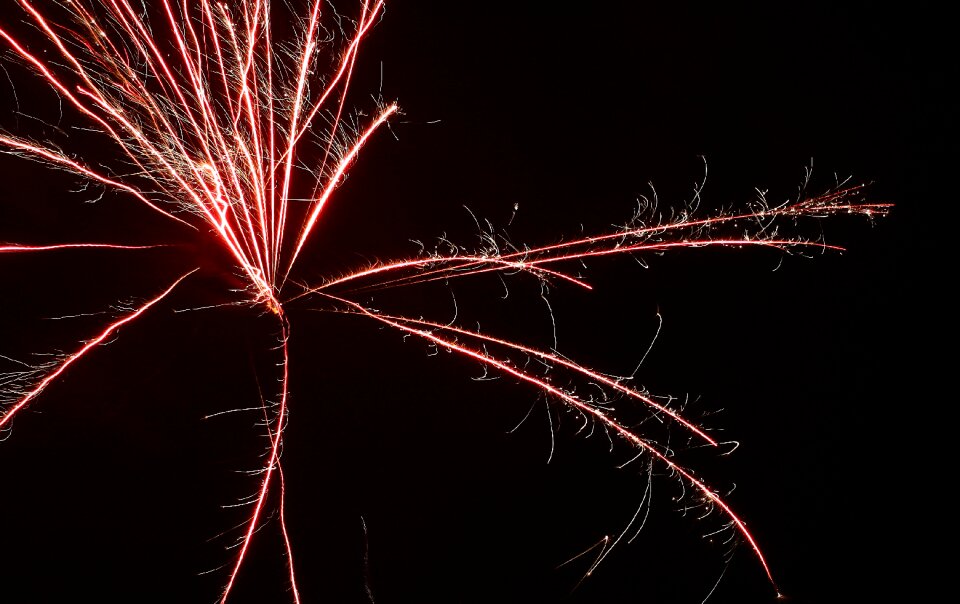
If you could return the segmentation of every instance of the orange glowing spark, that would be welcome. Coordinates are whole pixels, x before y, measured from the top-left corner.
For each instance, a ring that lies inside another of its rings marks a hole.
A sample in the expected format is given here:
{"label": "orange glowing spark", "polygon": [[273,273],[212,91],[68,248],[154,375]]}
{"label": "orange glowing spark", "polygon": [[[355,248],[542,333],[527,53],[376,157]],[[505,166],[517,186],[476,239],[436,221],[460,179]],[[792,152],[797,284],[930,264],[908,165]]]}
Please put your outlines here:
{"label": "orange glowing spark", "polygon": [[[353,294],[491,273],[526,275],[542,282],[557,281],[590,290],[590,283],[566,267],[587,259],[623,254],[637,255],[703,247],[762,247],[780,250],[840,250],[836,245],[778,233],[777,226],[788,221],[850,213],[871,217],[885,214],[888,204],[860,202],[861,186],[844,187],[792,203],[699,219],[685,214],[675,221],[651,225],[630,225],[614,231],[545,246],[503,252],[496,246],[389,261],[329,278],[294,295],[283,295],[284,288],[326,208],[362,148],[400,111],[395,103],[378,102],[365,126],[348,125],[343,115],[361,43],[384,11],[384,0],[360,0],[359,14],[329,77],[324,78],[321,59],[327,58],[324,0],[310,0],[296,50],[277,52],[270,0],[241,0],[230,6],[222,2],[158,0],[154,21],[127,0],[79,0],[60,3],[47,15],[28,0],[15,0],[36,37],[28,44],[0,26],[0,39],[86,123],[119,151],[123,168],[87,164],[51,143],[0,133],[0,151],[32,159],[131,197],[150,209],[219,242],[244,278],[247,301],[271,312],[280,324],[281,374],[276,414],[265,416],[270,445],[258,490],[219,602],[226,603],[245,564],[272,490],[279,493],[278,509],[292,597],[299,604],[300,596],[285,512],[285,486],[280,457],[288,408],[290,311],[293,301],[333,303],[336,311],[366,317],[515,378],[572,409],[678,476],[708,508],[717,509],[748,545],[771,583],[774,576],[754,535],[720,496],[691,470],[672,460],[669,449],[622,422],[607,408],[510,362],[510,353],[526,355],[645,408],[651,416],[673,422],[714,448],[721,444],[702,428],[643,391],[552,352],[451,324],[383,313],[351,298]],[[32,386],[5,395],[0,428],[8,430],[15,416],[80,359],[164,298],[193,271],[106,328],[75,352],[46,370]],[[0,254],[91,248],[138,250],[164,246],[97,243],[68,243],[48,245],[0,244]],[[308,166],[301,153],[308,145],[314,153]],[[306,198],[305,207],[292,211],[291,204]]]}

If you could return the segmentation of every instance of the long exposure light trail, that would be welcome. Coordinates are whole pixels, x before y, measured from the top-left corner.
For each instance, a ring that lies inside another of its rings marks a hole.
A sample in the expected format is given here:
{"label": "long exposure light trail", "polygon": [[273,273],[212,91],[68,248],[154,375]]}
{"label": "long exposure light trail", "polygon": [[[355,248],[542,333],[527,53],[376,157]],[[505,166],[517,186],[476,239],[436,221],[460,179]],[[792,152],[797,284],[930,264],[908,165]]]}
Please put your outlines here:
{"label": "long exposure light trail", "polygon": [[133,312],[106,327],[101,333],[84,345],[81,349],[65,358],[34,387],[25,393],[0,416],[0,429],[4,428],[12,420],[15,415],[42,392],[45,388],[62,374],[73,364],[99,345],[125,325],[133,321],[166,297],[177,285],[194,271],[191,271],[178,279],[159,295],[140,306]]}
{"label": "long exposure light trail", "polygon": [[33,245],[32,246],[16,245],[0,245],[0,253],[34,252],[45,251],[52,251],[84,249],[137,250],[154,249],[166,246],[158,245],[126,245],[94,243],[75,243],[71,244]]}
{"label": "long exposure light trail", "polygon": [[[765,221],[797,217],[812,217],[843,213],[859,214],[866,216],[883,216],[889,209],[891,204],[858,202],[864,187],[858,184],[796,202],[746,213],[717,216],[705,219],[684,218],[665,224],[627,228],[617,232],[580,238],[560,243],[503,254],[493,251],[486,255],[457,254],[453,255],[437,255],[381,264],[327,281],[298,295],[294,299],[354,281],[362,281],[378,275],[389,275],[390,279],[358,286],[363,289],[416,284],[487,272],[508,270],[531,271],[564,279],[588,288],[588,284],[564,273],[548,271],[541,265],[598,256],[712,246],[735,247],[757,246],[775,248],[786,251],[792,248],[842,252],[842,247],[796,237],[778,238],[769,234]],[[723,238],[709,236],[718,228],[739,229],[746,232],[749,237]],[[414,274],[403,274],[409,269],[417,269]]]}
{"label": "long exposure light trail", "polygon": [[[261,399],[269,442],[259,483],[219,599],[225,604],[234,591],[275,492],[292,600],[301,602],[285,505],[287,489],[280,460],[289,404],[291,316],[295,308],[358,316],[422,340],[532,387],[545,398],[565,406],[588,423],[625,442],[691,489],[698,504],[723,516],[725,525],[746,542],[772,586],[777,583],[758,540],[738,514],[696,472],[676,462],[670,448],[617,417],[608,401],[618,396],[622,406],[632,403],[659,422],[675,424],[714,450],[722,444],[702,427],[644,390],[550,351],[451,323],[381,312],[355,295],[490,274],[591,289],[584,260],[618,255],[641,256],[701,248],[768,248],[782,253],[839,251],[843,247],[791,232],[798,222],[851,213],[870,218],[886,214],[889,204],[862,201],[863,186],[840,186],[826,193],[776,205],[759,204],[749,210],[697,217],[684,209],[675,220],[634,223],[599,234],[533,247],[500,246],[491,233],[479,250],[466,248],[374,263],[306,283],[297,280],[296,267],[309,256],[308,246],[325,211],[364,147],[400,112],[398,104],[377,99],[369,111],[352,113],[347,102],[362,42],[384,13],[384,0],[356,0],[357,21],[340,18],[323,0],[304,0],[287,15],[300,28],[294,40],[281,40],[274,28],[277,16],[270,0],[240,0],[230,5],[209,0],[133,4],[128,0],[82,0],[58,2],[41,10],[30,0],[16,0],[27,34],[18,35],[9,23],[0,24],[0,39],[22,66],[35,75],[63,102],[66,114],[116,151],[113,163],[66,150],[57,143],[0,131],[0,151],[42,163],[133,200],[226,250],[232,264],[220,268],[225,275],[242,274],[245,303],[266,311],[279,326],[280,374],[278,390]],[[126,326],[166,299],[196,268],[100,330],[96,336],[56,362],[33,367],[24,380],[0,383],[0,430],[11,431],[14,419],[56,380],[66,380],[69,369]],[[101,248],[106,253],[168,248],[174,245],[85,242],[35,243],[21,241],[0,243],[0,253],[13,255]],[[516,363],[510,355],[530,357],[610,396],[598,402]],[[288,280],[301,288],[296,294],[284,289]],[[606,547],[592,568],[610,552]]]}
{"label": "long exposure light trail", "polygon": [[[530,384],[598,421],[623,439],[646,452],[681,476],[712,504],[720,508],[750,545],[771,583],[775,584],[771,571],[757,542],[744,523],[722,499],[708,486],[689,471],[673,461],[653,444],[642,438],[596,407],[587,403],[544,380],[493,357],[481,350],[461,345],[452,340],[440,337],[431,331],[412,327],[408,324],[418,324],[435,330],[441,327],[436,324],[406,319],[399,321],[373,312],[355,303],[340,299],[339,301],[348,303],[356,312],[406,333],[420,337],[464,356],[478,361]],[[681,420],[684,425],[713,444],[717,444],[698,429]],[[469,334],[463,330],[454,330],[460,334]],[[496,341],[492,338],[479,337],[488,341]],[[635,398],[639,398],[636,394],[631,393]],[[674,413],[668,414],[676,418]],[[549,356],[541,353],[543,357]]]}

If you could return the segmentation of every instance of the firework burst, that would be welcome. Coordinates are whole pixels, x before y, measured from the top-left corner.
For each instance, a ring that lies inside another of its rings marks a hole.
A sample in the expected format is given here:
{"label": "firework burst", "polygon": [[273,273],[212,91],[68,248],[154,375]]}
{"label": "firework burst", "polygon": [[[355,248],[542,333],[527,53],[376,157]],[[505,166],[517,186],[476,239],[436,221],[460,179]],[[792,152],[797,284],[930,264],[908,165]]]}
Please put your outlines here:
{"label": "firework burst", "polygon": [[[516,245],[494,232],[485,233],[477,250],[448,243],[410,258],[377,262],[311,283],[299,281],[296,269],[310,253],[306,247],[325,210],[364,146],[373,142],[399,112],[397,104],[374,99],[365,113],[347,107],[348,93],[363,39],[383,16],[383,1],[360,2],[355,20],[328,14],[325,2],[311,2],[301,14],[283,15],[296,25],[296,39],[277,35],[280,18],[268,0],[248,0],[235,4],[162,0],[145,6],[125,0],[58,3],[42,10],[28,0],[17,0],[30,33],[20,37],[3,25],[0,36],[18,62],[44,80],[63,102],[65,115],[114,149],[114,161],[79,158],[65,145],[12,133],[0,133],[2,150],[66,171],[142,206],[156,217],[216,242],[231,258],[231,272],[241,277],[244,303],[274,315],[278,324],[281,378],[277,391],[265,393],[264,419],[269,440],[257,490],[224,580],[221,602],[228,601],[271,505],[275,506],[285,550],[291,599],[300,603],[295,560],[285,513],[281,453],[288,408],[291,311],[298,307],[360,317],[478,364],[491,373],[509,376],[577,417],[585,430],[601,432],[684,484],[688,505],[723,518],[722,523],[747,546],[772,585],[776,582],[757,539],[717,491],[692,469],[678,463],[670,446],[647,430],[647,422],[672,426],[700,445],[722,452],[727,449],[707,428],[681,414],[680,408],[630,383],[574,361],[549,347],[534,347],[460,324],[384,311],[370,303],[372,293],[490,275],[559,287],[592,288],[583,271],[585,261],[619,255],[644,256],[691,248],[765,248],[788,252],[840,250],[836,245],[794,234],[800,221],[842,214],[883,215],[888,205],[861,201],[862,186],[845,184],[825,193],[774,205],[761,200],[745,211],[720,213],[703,219],[691,211],[678,211],[668,220],[635,221],[613,231],[535,247]],[[11,430],[17,416],[40,402],[45,390],[135,321],[143,320],[196,270],[191,270],[166,283],[157,283],[155,294],[127,307],[71,351],[40,365],[25,363],[4,378],[0,424],[4,432]],[[23,241],[0,245],[1,254],[35,254],[91,248],[107,253],[126,253],[160,246],[97,242],[38,243]],[[619,536],[602,543],[588,574],[634,529],[633,521]]]}

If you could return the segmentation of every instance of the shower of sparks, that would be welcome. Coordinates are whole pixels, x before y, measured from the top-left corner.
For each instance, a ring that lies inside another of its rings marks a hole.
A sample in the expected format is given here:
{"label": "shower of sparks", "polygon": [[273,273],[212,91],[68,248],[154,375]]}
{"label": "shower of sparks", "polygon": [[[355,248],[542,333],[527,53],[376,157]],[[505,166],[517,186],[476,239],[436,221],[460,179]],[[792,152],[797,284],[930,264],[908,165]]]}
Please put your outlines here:
{"label": "shower of sparks", "polygon": [[[130,197],[169,220],[214,238],[229,254],[245,282],[246,300],[275,314],[281,327],[282,375],[276,413],[265,418],[270,444],[257,493],[220,599],[226,603],[253,542],[271,491],[279,490],[279,522],[286,549],[292,600],[301,602],[284,508],[284,484],[280,455],[287,411],[290,322],[286,309],[295,300],[308,300],[328,311],[365,317],[517,379],[659,464],[692,489],[688,497],[725,517],[725,522],[749,546],[771,583],[774,578],[755,536],[710,485],[672,459],[671,450],[618,420],[609,400],[617,396],[646,409],[651,416],[678,426],[709,447],[720,445],[707,431],[645,392],[557,354],[451,324],[383,313],[354,299],[356,294],[490,273],[518,275],[590,289],[589,283],[573,271],[586,259],[621,254],[638,255],[701,247],[765,247],[784,251],[841,249],[823,242],[780,234],[780,226],[838,214],[883,215],[888,205],[860,202],[860,186],[849,186],[782,205],[759,204],[749,211],[698,218],[687,212],[670,221],[647,225],[631,224],[617,231],[535,248],[514,248],[490,234],[481,250],[458,248],[370,266],[285,295],[284,287],[325,208],[364,145],[398,112],[397,104],[378,102],[370,118],[347,113],[345,104],[362,40],[383,14],[383,0],[360,0],[356,21],[327,16],[324,0],[313,0],[302,15],[289,15],[300,28],[296,44],[274,39],[274,13],[269,0],[224,2],[159,0],[148,7],[125,0],[61,1],[47,14],[26,0],[16,0],[32,32],[27,40],[0,25],[0,36],[18,61],[45,81],[85,127],[114,144],[122,163],[112,168],[87,162],[51,143],[0,132],[0,150],[44,163]],[[133,307],[68,356],[0,381],[0,430],[9,430],[16,415],[36,401],[43,391],[110,337],[163,301],[191,272],[181,276],[154,297]],[[138,250],[164,246],[103,243],[0,244],[0,255],[83,249]],[[587,397],[514,361],[532,357],[556,373],[602,389],[606,398]],[[344,41],[338,51],[331,49],[331,27],[339,27]],[[592,568],[609,553],[608,539]]]}

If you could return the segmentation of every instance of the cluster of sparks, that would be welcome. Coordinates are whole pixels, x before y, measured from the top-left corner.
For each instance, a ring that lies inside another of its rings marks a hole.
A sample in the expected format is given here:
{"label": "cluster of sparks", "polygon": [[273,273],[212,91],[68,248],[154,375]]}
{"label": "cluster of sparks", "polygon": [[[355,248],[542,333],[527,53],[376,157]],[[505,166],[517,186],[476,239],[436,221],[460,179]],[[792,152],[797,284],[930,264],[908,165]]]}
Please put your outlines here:
{"label": "cluster of sparks", "polygon": [[[363,147],[398,111],[397,104],[376,102],[376,111],[363,118],[344,109],[361,42],[383,14],[383,0],[360,0],[358,19],[328,18],[323,0],[312,0],[303,14],[291,16],[300,29],[296,43],[274,39],[274,13],[269,0],[244,0],[229,4],[204,0],[165,0],[134,6],[127,0],[60,0],[50,16],[27,0],[16,0],[34,33],[28,43],[0,25],[0,37],[18,61],[44,80],[80,120],[116,145],[123,168],[106,169],[89,164],[51,143],[0,132],[0,150],[62,169],[137,201],[162,217],[217,240],[229,254],[246,285],[246,301],[274,313],[281,326],[282,378],[275,414],[267,421],[270,441],[257,494],[220,600],[226,603],[264,515],[269,493],[277,489],[292,599],[300,603],[293,554],[283,512],[283,483],[280,454],[287,410],[290,322],[285,308],[295,300],[309,298],[337,312],[362,316],[457,354],[528,385],[677,476],[701,505],[717,511],[750,548],[772,584],[774,578],[757,540],[717,492],[691,470],[675,463],[669,449],[618,420],[608,400],[625,398],[712,448],[721,445],[707,431],[643,390],[572,361],[553,350],[535,348],[451,323],[387,314],[356,300],[361,292],[496,273],[521,274],[542,281],[590,289],[577,270],[587,258],[650,254],[685,248],[761,246],[786,251],[840,249],[823,242],[778,234],[780,224],[844,213],[880,216],[887,205],[859,202],[860,186],[840,187],[822,195],[700,219],[689,212],[655,225],[632,224],[609,233],[534,248],[506,247],[492,236],[479,252],[459,248],[373,265],[285,294],[284,287],[324,209]],[[0,430],[8,431],[14,418],[74,365],[123,328],[159,305],[191,272],[106,326],[74,352],[29,373],[30,379],[1,382]],[[154,247],[106,243],[22,244],[0,245],[0,254],[29,253],[88,247],[124,250]],[[515,360],[531,357],[557,373],[598,387],[608,395],[599,402]],[[345,40],[335,53],[330,48],[337,27]]]}

